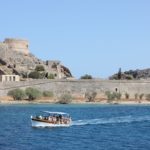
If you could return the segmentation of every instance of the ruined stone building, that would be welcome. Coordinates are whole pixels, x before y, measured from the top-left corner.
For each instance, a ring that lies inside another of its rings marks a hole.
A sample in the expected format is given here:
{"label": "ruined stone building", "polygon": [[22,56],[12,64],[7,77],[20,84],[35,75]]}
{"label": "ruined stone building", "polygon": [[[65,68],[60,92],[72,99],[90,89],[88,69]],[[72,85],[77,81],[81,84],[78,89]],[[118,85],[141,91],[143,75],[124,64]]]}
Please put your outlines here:
{"label": "ruined stone building", "polygon": [[28,50],[29,44],[30,43],[26,40],[18,39],[14,39],[6,38],[3,43],[3,44],[7,46],[9,50],[14,51],[21,52],[25,54],[29,54],[29,48]]}
{"label": "ruined stone building", "polygon": [[20,76],[18,75],[0,75],[0,81],[3,82],[9,82],[16,81],[14,82],[19,81],[20,81]]}

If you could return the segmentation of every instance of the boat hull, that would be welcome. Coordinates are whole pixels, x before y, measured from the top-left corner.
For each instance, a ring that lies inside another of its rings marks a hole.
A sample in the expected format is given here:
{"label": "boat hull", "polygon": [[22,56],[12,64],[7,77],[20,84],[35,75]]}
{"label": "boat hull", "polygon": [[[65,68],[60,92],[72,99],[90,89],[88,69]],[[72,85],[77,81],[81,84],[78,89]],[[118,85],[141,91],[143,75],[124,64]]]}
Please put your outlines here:
{"label": "boat hull", "polygon": [[37,121],[35,120],[31,120],[32,127],[68,127],[72,125],[70,124],[54,124],[46,122]]}

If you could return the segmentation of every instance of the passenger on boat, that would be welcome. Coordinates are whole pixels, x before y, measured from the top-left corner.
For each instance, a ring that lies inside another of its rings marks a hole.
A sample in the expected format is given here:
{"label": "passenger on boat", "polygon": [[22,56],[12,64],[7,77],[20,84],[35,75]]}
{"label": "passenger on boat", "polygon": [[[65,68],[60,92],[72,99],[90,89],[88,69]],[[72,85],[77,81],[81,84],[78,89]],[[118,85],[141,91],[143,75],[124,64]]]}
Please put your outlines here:
{"label": "passenger on boat", "polygon": [[48,119],[48,121],[52,122],[52,116],[49,116]]}
{"label": "passenger on boat", "polygon": [[43,118],[40,114],[39,119],[43,119]]}
{"label": "passenger on boat", "polygon": [[57,121],[55,116],[52,116],[52,123],[56,124],[56,120]]}

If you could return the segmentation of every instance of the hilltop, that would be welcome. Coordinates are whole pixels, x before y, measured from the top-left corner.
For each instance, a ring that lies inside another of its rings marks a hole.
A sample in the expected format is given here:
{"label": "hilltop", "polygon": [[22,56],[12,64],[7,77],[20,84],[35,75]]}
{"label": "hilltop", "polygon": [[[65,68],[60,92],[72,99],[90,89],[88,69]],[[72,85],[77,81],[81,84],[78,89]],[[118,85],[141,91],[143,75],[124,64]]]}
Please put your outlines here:
{"label": "hilltop", "polygon": [[60,61],[49,60],[45,61],[42,60],[33,55],[29,50],[29,43],[27,40],[17,39],[5,39],[3,43],[2,41],[0,44],[0,75],[12,75],[10,74],[20,75],[22,78],[27,77],[30,72],[35,71],[33,70],[37,67],[35,66],[42,65],[44,68],[46,73],[49,74],[53,74],[55,78],[59,78],[57,79],[68,77],[72,77],[70,70],[66,67],[61,64]]}

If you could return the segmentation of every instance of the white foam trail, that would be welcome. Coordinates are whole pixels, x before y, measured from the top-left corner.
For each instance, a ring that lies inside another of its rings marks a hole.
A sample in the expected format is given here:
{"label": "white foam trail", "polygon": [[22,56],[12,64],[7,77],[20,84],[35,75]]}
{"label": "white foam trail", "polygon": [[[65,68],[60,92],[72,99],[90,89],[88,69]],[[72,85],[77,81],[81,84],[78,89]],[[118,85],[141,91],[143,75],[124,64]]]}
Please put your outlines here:
{"label": "white foam trail", "polygon": [[134,116],[125,116],[121,117],[107,118],[105,118],[91,119],[81,120],[77,120],[72,122],[72,125],[85,125],[100,124],[109,124],[124,123],[128,123],[137,122],[150,121],[150,116],[136,116],[138,117]]}

